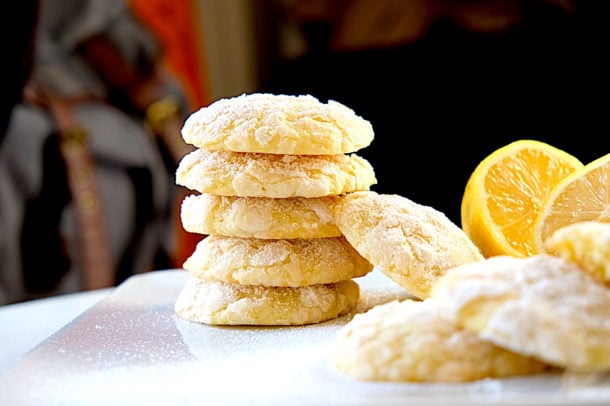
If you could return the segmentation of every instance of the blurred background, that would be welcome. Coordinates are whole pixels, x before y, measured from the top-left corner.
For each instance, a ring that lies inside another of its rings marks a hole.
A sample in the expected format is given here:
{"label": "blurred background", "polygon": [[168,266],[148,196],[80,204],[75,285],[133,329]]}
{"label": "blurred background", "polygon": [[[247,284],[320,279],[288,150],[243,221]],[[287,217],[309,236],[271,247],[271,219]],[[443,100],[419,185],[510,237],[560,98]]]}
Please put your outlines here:
{"label": "blurred background", "polygon": [[175,186],[173,176],[177,162],[189,149],[180,139],[179,128],[189,113],[218,99],[253,92],[311,94],[323,101],[334,99],[350,107],[373,124],[376,136],[371,146],[357,152],[373,164],[379,181],[374,191],[399,194],[442,211],[459,226],[461,196],[469,176],[479,162],[496,149],[520,138],[543,140],[570,153],[586,163],[609,152],[608,94],[610,90],[608,52],[610,43],[609,2],[576,0],[336,0],[24,0],[7,6],[17,28],[2,28],[8,51],[0,128],[0,304],[116,285],[133,274],[158,269],[179,268],[200,237],[182,231],[177,215],[185,191]]}

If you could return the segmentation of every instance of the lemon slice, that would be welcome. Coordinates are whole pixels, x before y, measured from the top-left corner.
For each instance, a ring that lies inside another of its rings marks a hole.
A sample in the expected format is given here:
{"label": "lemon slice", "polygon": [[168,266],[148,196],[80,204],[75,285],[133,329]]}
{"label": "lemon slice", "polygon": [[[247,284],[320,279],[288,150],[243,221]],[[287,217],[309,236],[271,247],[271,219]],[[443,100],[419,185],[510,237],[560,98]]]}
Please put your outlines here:
{"label": "lemon slice", "polygon": [[548,198],[534,226],[534,241],[538,250],[542,251],[546,240],[558,229],[573,223],[588,221],[610,222],[610,153],[591,162],[582,168],[576,171],[558,183]]}
{"label": "lemon slice", "polygon": [[461,207],[461,227],[485,256],[506,255],[524,257],[540,252],[533,240],[533,226],[543,206],[554,187],[563,179],[584,166],[577,158],[562,150],[540,141],[523,139],[511,143],[496,150],[479,163],[469,178],[463,196]]}

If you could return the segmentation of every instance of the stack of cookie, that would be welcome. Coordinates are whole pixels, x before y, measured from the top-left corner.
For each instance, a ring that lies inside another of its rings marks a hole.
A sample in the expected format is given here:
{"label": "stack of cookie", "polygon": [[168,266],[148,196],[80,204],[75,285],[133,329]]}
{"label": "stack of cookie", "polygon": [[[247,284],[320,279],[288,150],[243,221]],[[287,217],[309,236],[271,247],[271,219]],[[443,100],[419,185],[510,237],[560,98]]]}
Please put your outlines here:
{"label": "stack of cookie", "polygon": [[216,325],[304,325],[329,320],[352,310],[359,299],[359,286],[353,279],[372,271],[372,265],[349,244],[333,221],[332,208],[342,195],[356,191],[368,190],[376,181],[374,170],[366,160],[353,153],[373,142],[373,130],[369,122],[344,105],[331,101],[324,103],[309,95],[295,96],[253,93],[220,100],[192,114],[185,123],[182,132],[184,140],[197,148],[182,159],[176,172],[176,183],[196,192],[182,200],[181,217],[184,230],[205,236],[183,266],[191,275],[175,303],[176,314],[187,320]]}

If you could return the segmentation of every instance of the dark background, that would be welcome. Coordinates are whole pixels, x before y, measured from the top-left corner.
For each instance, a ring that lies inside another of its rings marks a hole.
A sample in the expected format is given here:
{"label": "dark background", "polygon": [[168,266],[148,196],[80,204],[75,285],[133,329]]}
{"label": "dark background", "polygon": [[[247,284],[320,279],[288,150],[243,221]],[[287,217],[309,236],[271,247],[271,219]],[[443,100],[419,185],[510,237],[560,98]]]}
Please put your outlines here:
{"label": "dark background", "polygon": [[271,61],[261,91],[294,94],[310,93],[322,100],[333,99],[346,104],[372,123],[376,137],[370,146],[357,152],[374,166],[379,183],[371,189],[379,192],[399,194],[442,211],[460,225],[460,204],[466,182],[478,163],[496,149],[518,139],[529,138],[547,142],[570,153],[586,163],[610,152],[609,59],[609,1],[577,1],[572,12],[567,13],[542,1],[523,2],[523,14],[519,23],[506,32],[494,34],[479,34],[464,29],[449,21],[438,20],[420,41],[392,47],[344,52],[330,49],[323,41],[331,29],[322,23],[306,27],[313,45],[307,53],[295,59]]}

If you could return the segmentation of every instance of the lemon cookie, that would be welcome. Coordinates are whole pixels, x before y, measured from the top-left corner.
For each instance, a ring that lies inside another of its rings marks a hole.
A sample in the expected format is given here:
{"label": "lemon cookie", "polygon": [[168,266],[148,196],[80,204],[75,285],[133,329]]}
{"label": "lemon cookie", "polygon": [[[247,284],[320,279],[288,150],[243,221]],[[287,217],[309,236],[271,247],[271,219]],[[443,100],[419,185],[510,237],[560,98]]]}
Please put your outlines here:
{"label": "lemon cookie", "polygon": [[357,155],[326,155],[306,156],[245,153],[196,149],[182,158],[176,172],[176,180],[177,184],[202,193],[229,196],[246,196],[279,198],[298,197],[319,197],[331,195],[338,195],[348,192],[367,189],[376,182],[374,171],[369,162]]}
{"label": "lemon cookie", "polygon": [[369,145],[374,137],[372,125],[349,108],[335,101],[324,103],[310,95],[291,96],[262,93],[252,93],[230,98],[221,99],[195,112],[188,117],[182,129],[182,136],[185,142],[200,148],[244,152],[302,155],[329,155],[353,152]]}
{"label": "lemon cookie", "polygon": [[447,317],[435,303],[428,300],[418,301],[408,299],[401,302],[395,301],[376,306],[365,313],[357,314],[340,331],[333,347],[332,360],[335,367],[352,378],[368,381],[422,382],[457,382],[472,381],[487,378],[495,378],[536,373],[549,369],[547,365],[537,360],[514,353],[481,339],[473,332],[459,329],[451,318]]}
{"label": "lemon cookie", "polygon": [[558,229],[545,241],[544,246],[545,251],[553,255],[560,256],[574,262],[579,265],[581,269],[589,273],[597,280],[601,283],[604,283],[610,287],[610,223],[606,223],[591,221],[586,221],[568,225]]}
{"label": "lemon cookie", "polygon": [[397,195],[380,194],[370,191],[347,194],[334,207],[334,217],[337,225],[347,239],[360,254],[398,284],[415,296],[423,299],[429,296],[430,288],[441,275],[448,269],[458,265],[482,260],[483,256],[465,233],[441,212],[431,207],[418,204],[405,197]]}
{"label": "lemon cookie", "polygon": [[358,302],[360,291],[358,284],[351,280],[325,285],[314,285],[299,287],[272,287],[229,284],[190,277],[175,302],[175,311],[181,317],[190,321],[216,325],[301,325],[317,323],[335,318],[352,310]]}
{"label": "lemon cookie", "polygon": [[342,237],[310,239],[290,239],[268,240],[210,235],[198,243],[194,252],[183,264],[183,268],[188,270],[191,275],[204,279],[211,279],[234,284],[277,286],[290,286],[294,287],[317,284],[327,284],[364,276],[373,269],[372,265],[365,259]]}
{"label": "lemon cookie", "polygon": [[458,324],[503,347],[527,356],[532,356],[556,366],[579,372],[610,371],[610,290],[599,283],[573,263],[562,258],[544,254],[534,256],[523,258],[504,256],[491,257],[487,260],[454,268],[445,274],[433,288],[431,298],[439,303]]}
{"label": "lemon cookie", "polygon": [[331,209],[339,197],[331,196],[315,198],[303,198],[299,197],[279,199],[260,197],[246,197],[222,196],[207,194],[187,195],[182,201],[180,214],[183,227],[187,232],[249,238],[271,239],[314,238],[337,237],[342,234],[334,223]]}

